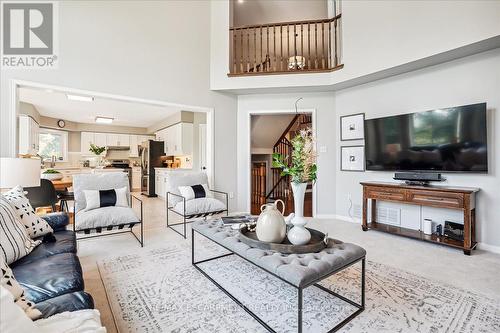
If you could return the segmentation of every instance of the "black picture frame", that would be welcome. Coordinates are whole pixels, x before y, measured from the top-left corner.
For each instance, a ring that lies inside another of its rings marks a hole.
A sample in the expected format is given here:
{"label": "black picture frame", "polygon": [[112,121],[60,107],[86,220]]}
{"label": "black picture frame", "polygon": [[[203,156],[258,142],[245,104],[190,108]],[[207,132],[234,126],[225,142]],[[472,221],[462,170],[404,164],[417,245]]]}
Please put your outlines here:
{"label": "black picture frame", "polygon": [[[365,146],[363,145],[352,145],[348,146],[341,146],[340,153],[340,171],[357,172],[364,172],[366,171],[365,152]],[[344,151],[349,148],[361,148],[362,150],[362,157],[361,155],[362,163],[362,168],[360,169],[346,169],[343,162],[344,160],[343,156],[344,152]]]}
{"label": "black picture frame", "polygon": [[[341,141],[349,141],[364,140],[364,129],[365,113],[357,113],[355,114],[345,115],[340,117],[340,137]],[[344,138],[345,133],[344,132],[344,127],[343,125],[344,119],[360,117],[361,115],[361,120],[363,128],[361,132],[360,136],[356,137],[346,138]]]}

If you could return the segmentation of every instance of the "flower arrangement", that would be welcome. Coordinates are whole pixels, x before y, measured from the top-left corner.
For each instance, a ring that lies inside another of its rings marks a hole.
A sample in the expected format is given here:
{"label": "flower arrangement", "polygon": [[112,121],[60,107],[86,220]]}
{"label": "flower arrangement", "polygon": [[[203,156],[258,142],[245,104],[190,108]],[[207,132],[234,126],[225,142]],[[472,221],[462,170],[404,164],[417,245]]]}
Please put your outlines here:
{"label": "flower arrangement", "polygon": [[96,144],[91,143],[90,146],[89,151],[98,156],[102,154],[106,149],[105,147],[101,147],[94,145]]}
{"label": "flower arrangement", "polygon": [[311,128],[307,128],[300,131],[291,141],[292,148],[291,161],[289,166],[286,161],[289,157],[278,153],[273,153],[273,166],[282,169],[281,176],[287,175],[290,176],[293,183],[303,183],[311,181],[315,182],[317,178],[317,168],[316,161],[315,142]]}

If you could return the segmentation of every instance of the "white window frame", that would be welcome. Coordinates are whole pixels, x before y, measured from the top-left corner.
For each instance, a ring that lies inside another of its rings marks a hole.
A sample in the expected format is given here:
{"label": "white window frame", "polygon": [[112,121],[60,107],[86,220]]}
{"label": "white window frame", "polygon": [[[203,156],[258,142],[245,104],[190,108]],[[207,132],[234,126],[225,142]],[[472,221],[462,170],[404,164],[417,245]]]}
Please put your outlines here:
{"label": "white window frame", "polygon": [[[62,155],[63,159],[61,160],[56,160],[56,162],[68,162],[68,132],[66,131],[59,130],[47,128],[42,128],[42,126],[39,130],[39,138],[41,134],[56,134],[61,135],[63,140],[62,145]],[[43,159],[46,161],[50,161],[50,159]]]}

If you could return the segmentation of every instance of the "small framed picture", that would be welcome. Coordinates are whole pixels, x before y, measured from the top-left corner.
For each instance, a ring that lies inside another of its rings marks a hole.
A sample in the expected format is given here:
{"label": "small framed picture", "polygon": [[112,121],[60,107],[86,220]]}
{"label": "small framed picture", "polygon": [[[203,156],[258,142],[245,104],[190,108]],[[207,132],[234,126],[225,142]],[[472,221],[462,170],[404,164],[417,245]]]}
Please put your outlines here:
{"label": "small framed picture", "polygon": [[365,117],[364,113],[355,114],[340,117],[341,129],[340,127],[341,133],[341,141],[360,140],[364,139],[364,121]]}
{"label": "small framed picture", "polygon": [[365,161],[364,146],[358,145],[360,146],[341,146],[341,171],[365,171]]}

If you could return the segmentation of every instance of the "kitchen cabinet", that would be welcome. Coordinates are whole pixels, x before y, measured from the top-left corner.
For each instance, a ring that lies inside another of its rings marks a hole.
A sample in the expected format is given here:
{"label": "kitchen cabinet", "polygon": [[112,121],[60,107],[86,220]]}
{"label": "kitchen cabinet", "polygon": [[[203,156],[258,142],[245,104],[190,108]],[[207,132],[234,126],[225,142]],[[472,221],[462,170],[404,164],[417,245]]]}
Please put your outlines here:
{"label": "kitchen cabinet", "polygon": [[39,150],[39,125],[34,119],[27,115],[19,115],[19,145],[18,149],[20,154],[36,155]]}
{"label": "kitchen cabinet", "polygon": [[164,129],[165,133],[162,133],[165,149],[165,155],[171,156],[192,155],[193,145],[193,124],[189,123],[179,123]]}
{"label": "kitchen cabinet", "polygon": [[141,167],[133,167],[132,170],[132,189],[135,190],[141,190],[141,178],[142,176]]}
{"label": "kitchen cabinet", "polygon": [[130,146],[130,136],[126,134],[122,134],[108,133],[106,136],[107,142],[107,146],[123,147],[127,147]]}
{"label": "kitchen cabinet", "polygon": [[107,145],[107,137],[106,133],[94,133],[94,139],[93,143],[97,146],[102,147],[104,146],[105,148]]}
{"label": "kitchen cabinet", "polygon": [[94,143],[94,133],[88,132],[81,132],[81,154],[84,155],[92,155],[94,154],[90,152],[90,145]]}
{"label": "kitchen cabinet", "polygon": [[112,133],[108,133],[106,134],[107,142],[107,146],[118,146],[118,134]]}
{"label": "kitchen cabinet", "polygon": [[163,199],[167,198],[166,197],[167,184],[167,177],[165,171],[156,169],[158,170],[155,170],[155,192],[157,196]]}
{"label": "kitchen cabinet", "polygon": [[[106,147],[107,145],[107,141],[106,134],[104,133],[85,132],[81,132],[81,154],[85,156],[96,156],[91,152],[90,151],[90,145],[93,144],[100,147]],[[101,156],[105,156],[106,152],[105,150],[101,155]]]}
{"label": "kitchen cabinet", "polygon": [[167,138],[167,129],[163,129],[155,133],[155,137],[156,141],[161,141],[165,142]]}
{"label": "kitchen cabinet", "polygon": [[139,150],[138,146],[139,144],[137,135],[130,135],[129,137],[130,149],[129,153],[129,157],[138,157],[139,155]]}

